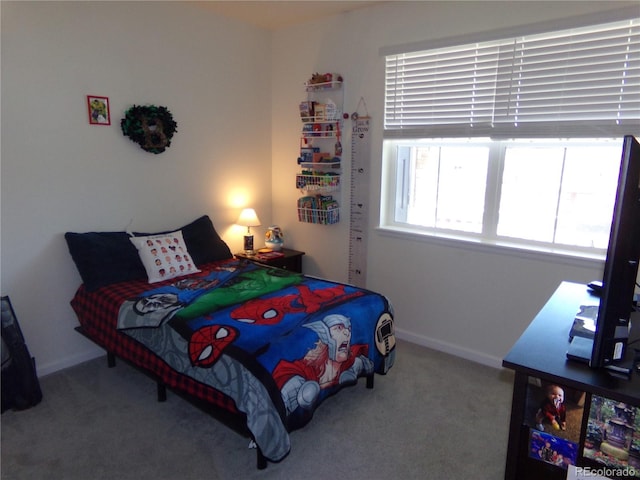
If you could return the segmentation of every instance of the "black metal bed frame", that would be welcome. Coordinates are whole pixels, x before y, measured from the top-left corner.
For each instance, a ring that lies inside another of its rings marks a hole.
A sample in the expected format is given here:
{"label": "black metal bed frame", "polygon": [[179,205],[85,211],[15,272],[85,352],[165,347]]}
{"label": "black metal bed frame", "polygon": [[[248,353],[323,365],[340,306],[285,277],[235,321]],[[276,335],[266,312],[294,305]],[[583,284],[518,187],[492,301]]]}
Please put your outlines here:
{"label": "black metal bed frame", "polygon": [[[256,446],[256,465],[259,470],[266,469],[268,462],[246,425],[247,421],[245,414],[240,412],[234,414],[226,410],[217,407],[203,400],[176,389],[170,389],[177,395],[243,436],[250,438]],[[156,382],[157,392],[157,402],[165,402],[167,399],[167,387],[158,376],[126,359],[120,358],[123,361]],[[116,365],[116,355],[98,343],[84,331],[82,327],[78,326],[75,330],[106,351],[108,368],[114,368]],[[374,373],[366,375],[366,389],[374,389]]]}

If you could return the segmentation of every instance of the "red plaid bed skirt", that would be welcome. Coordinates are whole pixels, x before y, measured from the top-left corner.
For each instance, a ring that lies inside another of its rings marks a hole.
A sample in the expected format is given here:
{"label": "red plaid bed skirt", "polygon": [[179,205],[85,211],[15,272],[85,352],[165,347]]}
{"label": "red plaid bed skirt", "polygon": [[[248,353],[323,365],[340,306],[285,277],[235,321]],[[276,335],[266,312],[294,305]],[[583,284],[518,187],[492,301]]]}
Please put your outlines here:
{"label": "red plaid bed skirt", "polygon": [[[238,413],[235,403],[230,397],[173,369],[164,361],[137,341],[117,330],[117,320],[120,307],[125,300],[136,297],[151,288],[146,280],[136,280],[109,285],[91,292],[81,286],[71,301],[71,305],[77,316],[83,333],[102,348],[152,374],[168,387],[176,390],[232,413]],[[217,262],[199,267],[204,272],[211,270],[213,265],[222,263]],[[175,280],[154,284],[155,288],[169,283]]]}

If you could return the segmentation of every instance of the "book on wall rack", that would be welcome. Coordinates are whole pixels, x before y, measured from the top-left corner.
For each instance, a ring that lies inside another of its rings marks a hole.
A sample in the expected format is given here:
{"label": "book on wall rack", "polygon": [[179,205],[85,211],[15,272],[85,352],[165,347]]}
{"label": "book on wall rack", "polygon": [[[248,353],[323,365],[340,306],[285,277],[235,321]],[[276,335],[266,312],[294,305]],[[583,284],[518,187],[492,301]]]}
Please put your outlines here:
{"label": "book on wall rack", "polygon": [[302,122],[309,122],[313,121],[315,115],[314,112],[314,101],[304,101],[300,103],[300,114]]}
{"label": "book on wall rack", "polygon": [[306,196],[298,199],[298,220],[304,222],[310,223],[314,223],[315,199],[311,196]]}
{"label": "book on wall rack", "polygon": [[298,199],[298,220],[302,222],[321,224],[336,224],[339,220],[339,203],[330,195],[315,195],[302,197]]}
{"label": "book on wall rack", "polygon": [[315,103],[314,108],[314,119],[317,121],[324,121],[326,117],[326,115],[325,104],[319,103]]}

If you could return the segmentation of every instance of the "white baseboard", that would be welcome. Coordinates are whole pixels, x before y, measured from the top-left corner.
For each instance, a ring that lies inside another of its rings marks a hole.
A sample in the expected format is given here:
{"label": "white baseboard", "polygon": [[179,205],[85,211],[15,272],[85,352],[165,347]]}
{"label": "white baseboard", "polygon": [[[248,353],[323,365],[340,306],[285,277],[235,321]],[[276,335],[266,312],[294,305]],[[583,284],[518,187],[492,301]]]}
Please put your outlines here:
{"label": "white baseboard", "polygon": [[76,354],[51,363],[39,365],[36,357],[36,368],[38,377],[42,377],[56,372],[105,355],[105,351],[97,347],[81,353]]}
{"label": "white baseboard", "polygon": [[396,328],[395,333],[397,338],[408,341],[412,343],[466,359],[483,365],[498,369],[502,369],[502,359],[480,352],[472,350],[453,344]]}
{"label": "white baseboard", "polygon": [[[502,369],[502,359],[446,342],[396,328],[395,331],[397,338],[422,346],[456,356],[487,366],[498,369]],[[99,357],[105,355],[104,350],[96,347],[81,353],[67,357],[59,361],[38,366],[36,358],[37,375],[41,377],[55,372]]]}

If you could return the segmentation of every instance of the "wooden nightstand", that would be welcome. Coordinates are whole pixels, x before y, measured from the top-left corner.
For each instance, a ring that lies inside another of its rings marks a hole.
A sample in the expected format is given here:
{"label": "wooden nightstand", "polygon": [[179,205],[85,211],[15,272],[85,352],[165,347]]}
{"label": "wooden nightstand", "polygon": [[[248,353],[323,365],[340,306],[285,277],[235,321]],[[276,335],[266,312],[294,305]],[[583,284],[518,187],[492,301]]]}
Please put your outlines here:
{"label": "wooden nightstand", "polygon": [[234,254],[235,257],[241,259],[246,259],[255,262],[275,267],[281,268],[295,272],[302,273],[302,257],[306,253],[299,251],[284,248],[280,251],[285,255],[276,258],[264,260],[254,256],[248,255],[243,252]]}

